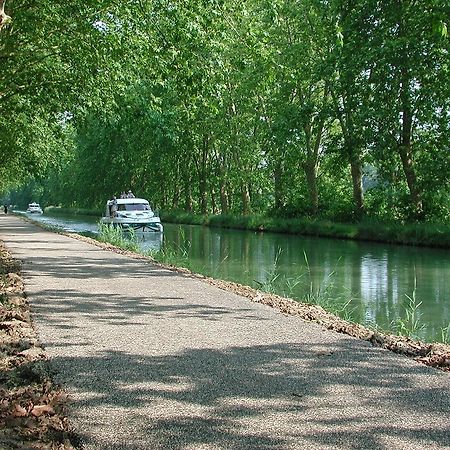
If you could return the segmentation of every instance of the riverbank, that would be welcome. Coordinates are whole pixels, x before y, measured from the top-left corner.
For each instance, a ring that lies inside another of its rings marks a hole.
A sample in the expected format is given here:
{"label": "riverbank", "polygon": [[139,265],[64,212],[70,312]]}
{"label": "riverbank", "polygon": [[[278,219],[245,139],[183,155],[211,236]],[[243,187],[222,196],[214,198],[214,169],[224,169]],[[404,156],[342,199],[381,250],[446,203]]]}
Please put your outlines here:
{"label": "riverbank", "polygon": [[[253,231],[258,232],[271,232],[287,234],[338,239],[355,240],[414,246],[424,246],[438,248],[450,248],[450,225],[434,223],[420,223],[384,222],[368,219],[353,223],[343,223],[326,220],[303,218],[296,219],[276,218],[259,215],[242,216],[232,215],[209,215],[205,216],[176,211],[169,212],[161,211],[160,215],[163,222],[195,225]],[[78,215],[87,215],[101,217],[102,211],[98,210],[51,207],[45,209],[51,214],[66,213]]]}
{"label": "riverbank", "polygon": [[[72,233],[76,232],[151,256],[160,263],[187,268],[191,271],[215,278],[238,283],[305,303],[318,305],[344,319],[385,333],[402,335],[426,342],[450,343],[449,317],[445,313],[446,279],[450,268],[447,250],[367,243],[351,241],[310,238],[272,233],[259,233],[166,223],[165,235],[122,233],[117,230],[97,234],[98,230],[108,231],[96,223],[97,218],[69,216],[52,216],[46,214],[27,218],[43,223],[48,227],[58,227]],[[388,290],[391,282],[395,284],[395,290]]]}
{"label": "riverbank", "polygon": [[438,368],[445,371],[450,371],[450,344],[434,342],[423,342],[409,337],[386,333],[368,328],[363,325],[346,320],[318,305],[310,304],[284,297],[230,281],[215,279],[180,266],[155,260],[155,258],[138,252],[132,242],[122,239],[116,240],[112,243],[107,241],[101,241],[101,237],[96,239],[89,237],[53,229],[42,224],[32,221],[35,224],[50,231],[83,241],[113,252],[123,254],[132,258],[150,261],[159,265],[160,267],[201,279],[212,285],[224,290],[230,291],[247,298],[252,301],[270,306],[279,310],[286,314],[298,316],[307,321],[315,322],[328,329],[370,342],[373,346],[385,348],[396,353],[410,357],[426,365]]}
{"label": "riverbank", "polygon": [[[9,392],[3,392],[7,401],[2,404],[2,421],[9,439],[22,439],[31,448],[51,448],[68,449],[72,448],[69,439],[70,433],[67,420],[61,413],[64,402],[64,394],[55,387],[50,391],[45,390],[52,386],[47,369],[38,381],[28,378],[28,385],[24,385],[26,378],[21,381],[20,392],[27,392],[28,397],[21,399]],[[422,363],[450,371],[450,346],[426,344],[394,336],[387,336],[368,330],[361,326],[344,321],[316,306],[300,304],[291,300],[271,294],[267,294],[242,285],[213,279],[192,273],[184,269],[161,265],[161,267],[185,274],[190,277],[194,277],[226,291],[231,291],[254,302],[269,305],[287,315],[294,315],[319,324],[324,328],[350,335],[369,342],[373,345],[386,348],[413,358]],[[20,267],[6,251],[0,253],[0,265],[6,276],[5,280],[13,280],[4,285],[5,289],[17,286],[17,292],[23,292],[23,284],[20,278]],[[112,245],[81,236],[67,233],[59,233],[116,253],[120,253],[134,259],[152,260],[142,255],[120,249]],[[35,362],[45,366],[45,355],[38,349],[32,351],[40,355]],[[10,347],[10,355],[17,351],[17,357],[22,359],[20,348],[17,344]],[[47,428],[55,423],[62,423],[66,428],[56,430]],[[26,320],[19,320],[17,326],[28,327]],[[29,313],[29,306],[25,299],[22,306]],[[28,370],[22,372],[26,375],[30,369],[34,373],[33,365],[27,365]],[[9,375],[16,372],[9,370],[7,365],[4,373]],[[44,411],[40,416],[35,416],[31,411]],[[26,439],[29,435],[35,447],[31,446]],[[332,353],[325,353],[319,357],[329,357]],[[15,448],[27,448],[19,443]],[[30,436],[30,425],[35,434]],[[2,320],[0,330],[5,328]],[[56,414],[51,413],[50,406]],[[2,362],[2,378],[4,378]],[[170,315],[170,309],[166,315]]]}
{"label": "riverbank", "polygon": [[[161,267],[201,279],[212,285],[224,290],[233,292],[254,302],[264,304],[279,310],[284,314],[297,316],[307,321],[314,322],[329,330],[348,335],[369,342],[375,347],[380,347],[411,358],[423,364],[450,372],[450,344],[436,343],[427,343],[406,337],[381,332],[367,328],[362,325],[345,320],[317,305],[308,304],[274,294],[265,292],[233,282],[211,278],[204,275],[195,273],[188,269],[174,266],[170,264],[165,264],[155,261]],[[100,242],[95,239],[78,235],[76,238],[92,243],[106,249],[128,255],[134,258],[145,259],[155,262],[154,258],[120,248],[106,242]]]}

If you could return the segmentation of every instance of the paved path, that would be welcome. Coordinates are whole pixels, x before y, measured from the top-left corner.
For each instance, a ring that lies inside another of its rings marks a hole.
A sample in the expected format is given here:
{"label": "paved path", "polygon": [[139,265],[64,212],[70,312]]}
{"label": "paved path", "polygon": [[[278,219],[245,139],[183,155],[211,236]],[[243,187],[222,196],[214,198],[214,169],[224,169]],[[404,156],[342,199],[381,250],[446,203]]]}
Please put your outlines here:
{"label": "paved path", "polygon": [[450,449],[450,376],[350,337],[325,330],[295,317],[287,317],[275,310],[211,286],[201,281],[168,271],[146,262],[119,255],[75,239],[45,231],[16,217],[0,215],[0,236],[15,257],[22,260],[26,290],[40,338],[50,357],[56,378],[74,398],[71,420],[82,437],[85,449],[124,449],[129,450],[186,449]]}

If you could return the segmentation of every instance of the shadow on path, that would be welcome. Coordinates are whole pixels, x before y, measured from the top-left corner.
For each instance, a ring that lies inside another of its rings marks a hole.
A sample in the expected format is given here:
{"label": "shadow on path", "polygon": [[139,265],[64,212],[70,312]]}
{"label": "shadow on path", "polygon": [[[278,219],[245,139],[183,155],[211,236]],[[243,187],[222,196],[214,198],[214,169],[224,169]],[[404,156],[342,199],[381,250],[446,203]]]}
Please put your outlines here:
{"label": "shadow on path", "polygon": [[[191,348],[177,354],[151,357],[108,351],[94,357],[57,359],[53,361],[56,370],[72,374],[64,383],[77,392],[90,391],[88,398],[75,402],[73,408],[88,408],[91,412],[103,408],[126,415],[125,421],[134,423],[136,433],[145,436],[154,447],[168,449],[199,448],[208,444],[227,449],[267,449],[302,448],[305,442],[313,445],[350,449],[384,449],[386,440],[412,441],[426,449],[428,445],[450,446],[449,410],[450,398],[448,393],[436,388],[416,385],[410,381],[410,371],[399,369],[394,373],[388,362],[374,368],[372,355],[365,348],[355,349],[353,340],[349,340],[330,345],[325,353],[321,344],[287,344],[230,348],[223,350]],[[429,379],[430,369],[417,367]],[[387,410],[392,412],[388,418],[379,413]],[[371,395],[364,398],[359,394],[368,390]],[[352,368],[348,364],[350,352],[353,360]],[[433,421],[421,422],[429,414]]]}

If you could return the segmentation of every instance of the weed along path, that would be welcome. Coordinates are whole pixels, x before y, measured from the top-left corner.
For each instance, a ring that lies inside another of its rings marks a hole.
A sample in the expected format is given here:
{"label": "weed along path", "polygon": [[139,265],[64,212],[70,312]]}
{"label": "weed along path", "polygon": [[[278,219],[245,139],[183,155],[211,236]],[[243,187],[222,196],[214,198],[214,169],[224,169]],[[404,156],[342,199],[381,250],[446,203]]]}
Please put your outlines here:
{"label": "weed along path", "polygon": [[259,449],[450,449],[450,375],[382,349],[374,348],[367,342],[334,332],[223,290],[195,278],[162,268],[149,262],[105,250],[86,242],[43,230],[14,216],[0,216],[0,238],[15,257],[21,260],[25,287],[38,335],[47,353],[56,383],[60,383],[72,399],[69,418],[85,449]]}

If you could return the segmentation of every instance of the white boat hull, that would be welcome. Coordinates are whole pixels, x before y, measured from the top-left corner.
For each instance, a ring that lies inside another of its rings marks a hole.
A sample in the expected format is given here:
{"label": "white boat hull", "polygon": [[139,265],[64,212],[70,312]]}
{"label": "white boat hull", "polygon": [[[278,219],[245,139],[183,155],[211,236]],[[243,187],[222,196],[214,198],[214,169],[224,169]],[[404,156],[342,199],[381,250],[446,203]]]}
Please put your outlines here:
{"label": "white boat hull", "polygon": [[27,214],[43,214],[43,211],[40,206],[29,206],[26,211]]}
{"label": "white boat hull", "polygon": [[104,214],[100,221],[103,224],[113,225],[115,227],[120,227],[124,229],[130,229],[146,231],[163,232],[163,227],[160,219],[152,210],[147,200],[136,198],[128,198],[124,199],[114,199],[107,202]]}
{"label": "white boat hull", "polygon": [[154,217],[149,219],[139,218],[134,219],[128,218],[121,218],[101,217],[101,223],[111,225],[115,227],[120,227],[124,229],[132,229],[137,230],[148,231],[163,232],[163,227],[158,217]]}

